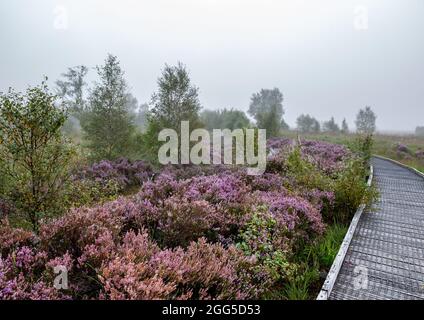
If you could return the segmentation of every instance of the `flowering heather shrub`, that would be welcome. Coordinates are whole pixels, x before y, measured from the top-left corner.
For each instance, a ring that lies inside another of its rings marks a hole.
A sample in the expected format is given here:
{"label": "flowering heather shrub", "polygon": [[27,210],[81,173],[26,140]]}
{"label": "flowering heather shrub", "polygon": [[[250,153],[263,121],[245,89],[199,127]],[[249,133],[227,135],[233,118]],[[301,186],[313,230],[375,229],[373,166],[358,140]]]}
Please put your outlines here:
{"label": "flowering heather shrub", "polygon": [[327,174],[331,175],[343,169],[344,161],[348,159],[352,155],[346,147],[321,141],[313,141],[301,140],[301,149],[302,155],[306,157],[311,162],[320,170],[321,170]]}
{"label": "flowering heather shrub", "polygon": [[307,189],[299,192],[300,196],[307,200],[320,212],[324,219],[329,216],[334,208],[335,200],[335,195],[333,191],[324,191],[317,189]]}
{"label": "flowering heather shrub", "polygon": [[[300,147],[302,158],[313,164],[318,169],[327,174],[331,175],[343,169],[343,163],[352,155],[347,148],[341,145],[337,145],[321,141],[305,140],[300,140]],[[274,149],[274,152],[269,156],[267,166],[270,172],[277,172],[284,173],[286,169],[284,165],[288,156],[293,150],[296,144],[293,140],[282,138],[273,138],[268,141],[268,147]]]}
{"label": "flowering heather shrub", "polygon": [[107,234],[111,235],[113,239],[117,239],[123,227],[124,215],[128,209],[128,205],[126,201],[117,200],[103,205],[91,208],[81,207],[83,208],[73,209],[67,214],[53,221],[43,225],[40,229],[40,246],[53,256],[60,256],[68,252],[76,258],[80,257],[84,250]]}
{"label": "flowering heather shrub", "polygon": [[130,217],[133,224],[139,227],[146,226],[153,237],[163,246],[187,245],[191,241],[203,236],[212,241],[220,237],[228,237],[237,234],[237,227],[243,223],[245,214],[249,208],[248,195],[251,190],[240,177],[228,174],[205,176],[201,176],[179,181],[167,174],[162,174],[154,181],[146,183],[135,197],[135,202],[139,209]]}
{"label": "flowering heather shrub", "polygon": [[140,186],[144,182],[150,179],[154,174],[152,167],[143,161],[138,161],[132,162],[125,158],[121,158],[115,161],[103,160],[90,166],[83,168],[74,174],[74,180],[83,180],[88,179],[103,183],[106,183],[110,180],[114,180],[123,188],[131,186]]}
{"label": "flowering heather shrub", "polygon": [[323,219],[326,223],[332,223],[336,221],[343,223],[348,221],[367,194],[367,188],[365,178],[366,174],[365,165],[361,159],[356,157],[345,149],[344,147],[332,145],[328,143],[306,141],[289,153],[282,151],[272,156],[270,170],[275,173],[282,172],[286,180],[285,186],[300,196],[308,200],[314,207],[320,211]]}
{"label": "flowering heather shrub", "polygon": [[[276,227],[280,230],[277,232],[284,232],[287,238],[294,242],[290,245],[294,245],[301,240],[307,240],[321,234],[324,230],[324,226],[320,212],[306,200],[300,197],[283,195],[278,192],[261,192],[259,191],[254,194],[259,207],[266,207],[271,214],[276,223]],[[282,247],[285,245],[282,240],[278,247]]]}
{"label": "flowering heather shrub", "polygon": [[193,199],[201,198],[215,204],[224,204],[229,208],[238,207],[244,200],[246,196],[246,193],[250,192],[250,187],[243,182],[241,178],[235,175],[225,174],[217,175],[194,177],[193,179],[184,181],[185,189],[185,194],[188,198]]}
{"label": "flowering heather shrub", "polygon": [[267,140],[267,148],[269,151],[274,150],[278,150],[285,149],[293,145],[294,143],[295,142],[291,139],[287,138],[280,138],[274,137]]}
{"label": "flowering heather shrub", "polygon": [[[259,176],[249,176],[237,167],[225,166],[197,166],[166,167],[156,175],[142,163],[131,163],[122,159],[115,162],[104,161],[83,170],[73,178],[77,192],[83,193],[100,185],[106,187],[98,192],[99,199],[104,199],[108,185],[112,184],[110,196],[130,187],[140,186],[139,192],[132,196],[123,197],[91,207],[80,207],[72,209],[59,219],[42,222],[38,236],[20,229],[13,229],[5,220],[0,226],[0,298],[31,299],[98,299],[250,299],[266,297],[270,290],[280,290],[296,271],[295,255],[306,245],[311,243],[324,232],[325,223],[333,218],[333,209],[343,203],[352,204],[339,189],[347,189],[358,169],[346,161],[351,156],[345,149],[326,144],[305,142],[301,148],[295,148],[291,141],[274,139],[269,145],[282,149],[270,156],[266,173]],[[68,268],[69,290],[59,291],[52,288],[54,276],[53,267],[63,265]],[[95,191],[87,198],[97,198]]]}
{"label": "flowering heather shrub", "polygon": [[165,299],[175,288],[173,283],[168,284],[164,282],[162,278],[157,275],[157,271],[152,268],[149,263],[153,255],[161,251],[156,244],[149,240],[147,233],[143,232],[137,235],[131,231],[126,234],[123,240],[109,261],[104,262],[99,271],[99,278],[103,285],[103,289],[99,296],[104,299],[113,299],[117,300],[126,299]]}
{"label": "flowering heather shrub", "polygon": [[396,152],[398,158],[407,160],[412,158],[413,153],[411,151],[407,146],[401,143],[397,143],[395,148]]}
{"label": "flowering heather shrub", "polygon": [[32,232],[17,228],[12,228],[9,223],[7,219],[5,219],[0,221],[0,256],[5,256],[20,246],[29,245],[36,240]]}
{"label": "flowering heather shrub", "polygon": [[164,205],[156,210],[157,216],[148,217],[155,222],[154,228],[150,228],[154,235],[155,240],[163,246],[169,247],[182,246],[186,246],[191,241],[203,236],[210,235],[210,238],[214,238],[214,228],[217,228],[221,222],[219,214],[213,206],[204,200],[197,200],[191,201],[184,197],[170,197],[164,201]]}
{"label": "flowering heather shrub", "polygon": [[400,153],[408,153],[409,155],[410,151],[409,148],[405,145],[401,143],[398,143],[396,146],[396,151]]}
{"label": "flowering heather shrub", "polygon": [[255,279],[249,271],[253,266],[252,262],[233,247],[226,249],[217,244],[209,244],[202,238],[190,244],[187,249],[178,248],[162,250],[148,239],[147,233],[136,234],[131,232],[125,236],[122,244],[118,247],[115,257],[108,263],[103,266],[100,272],[100,278],[104,286],[103,298],[118,299],[242,299],[258,297],[264,287],[258,284],[265,279],[257,279],[258,286],[254,286]]}
{"label": "flowering heather shrub", "polygon": [[288,190],[284,187],[290,183],[287,177],[284,177],[278,174],[270,173],[263,173],[265,174],[254,176],[244,175],[243,178],[246,182],[252,189],[252,191],[278,191],[287,194]]}
{"label": "flowering heather shrub", "polygon": [[[126,198],[119,199],[94,208],[82,208],[74,209],[64,216],[54,221],[42,225],[40,232],[40,239],[36,249],[46,257],[44,265],[40,264],[45,273],[56,265],[66,265],[70,271],[71,285],[70,292],[74,298],[98,298],[101,290],[110,298],[118,298],[125,294],[124,286],[122,294],[116,291],[116,281],[125,282],[127,276],[143,267],[140,262],[140,254],[148,254],[147,250],[140,250],[140,237],[146,240],[147,234],[141,225],[137,231],[128,230],[129,217],[135,217],[140,211],[137,203]],[[192,238],[197,239],[208,233],[213,222],[210,212],[206,215],[200,215],[200,222],[192,217],[193,210],[203,210],[207,205],[206,200],[197,200],[201,202],[197,208],[191,201],[190,206],[179,212],[175,212],[176,220],[163,227],[171,231],[165,240],[170,244],[183,242],[188,245],[187,250],[179,247],[172,249],[161,249],[152,240],[148,240],[156,258],[150,265],[151,270],[164,273],[161,280],[156,274],[149,278],[148,273],[143,281],[132,278],[133,282],[127,285],[139,288],[136,297],[164,298],[188,298],[192,297],[205,298],[251,298],[262,289],[239,279],[245,277],[258,277],[252,272],[247,272],[248,260],[233,248],[224,249],[221,245],[208,244],[203,240],[196,245],[184,241],[179,238],[188,224],[192,229],[186,231]],[[120,279],[115,273],[112,280],[106,276],[122,268],[129,268],[132,266],[136,269],[123,272]],[[135,255],[133,265],[119,254],[124,250]],[[187,270],[182,278],[179,269],[171,269],[174,263]],[[101,275],[105,289],[96,279]],[[173,201],[172,197],[164,200],[166,209],[168,201]],[[118,262],[126,260],[123,264],[117,267]],[[135,232],[139,232],[142,236],[135,237]],[[153,291],[158,285],[161,291]],[[209,253],[212,260],[207,259]],[[187,211],[187,218],[183,217]],[[165,258],[169,256],[169,263]],[[176,233],[180,229],[182,233]],[[19,241],[15,241],[18,247]]]}
{"label": "flowering heather shrub", "polygon": [[424,159],[424,150],[419,150],[415,152],[415,157],[419,159]]}
{"label": "flowering heather shrub", "polygon": [[[266,275],[254,272],[255,262],[232,246],[227,249],[218,244],[209,244],[202,238],[189,244],[187,248],[162,249],[150,238],[145,230],[122,232],[123,228],[122,219],[116,219],[118,215],[126,215],[126,209],[132,210],[127,203],[119,203],[115,201],[106,208],[73,210],[60,220],[42,226],[41,241],[31,247],[21,246],[0,258],[0,297],[4,299],[9,298],[20,299],[95,298],[128,299],[186,299],[190,298],[213,299],[236,299],[257,298],[265,289]],[[66,295],[52,287],[54,277],[52,271],[56,265],[65,265],[69,271],[70,287]]]}
{"label": "flowering heather shrub", "polygon": [[83,167],[78,171],[73,174],[70,186],[67,191],[64,201],[64,208],[77,207],[99,203],[116,199],[117,196],[126,192],[132,188],[140,187],[145,182],[151,180],[154,176],[154,171],[152,167],[143,161],[138,161],[132,162],[125,158],[121,158],[115,161],[103,160],[90,166]]}
{"label": "flowering heather shrub", "polygon": [[53,279],[50,274],[44,267],[49,264],[47,254],[42,251],[37,251],[27,246],[23,246],[11,252],[3,258],[3,254],[0,258],[0,300],[30,299],[35,300],[67,299],[70,297],[55,289],[52,285]]}
{"label": "flowering heather shrub", "polygon": [[218,174],[238,172],[239,167],[230,165],[195,165],[190,164],[188,165],[166,165],[161,168],[161,174],[166,174],[171,176],[177,180],[182,180],[192,178],[196,176],[205,176]]}
{"label": "flowering heather shrub", "polygon": [[266,172],[276,174],[280,174],[284,176],[287,172],[288,168],[287,167],[287,159],[290,153],[286,151],[283,149],[284,150],[279,150],[269,155],[267,159],[267,163]]}

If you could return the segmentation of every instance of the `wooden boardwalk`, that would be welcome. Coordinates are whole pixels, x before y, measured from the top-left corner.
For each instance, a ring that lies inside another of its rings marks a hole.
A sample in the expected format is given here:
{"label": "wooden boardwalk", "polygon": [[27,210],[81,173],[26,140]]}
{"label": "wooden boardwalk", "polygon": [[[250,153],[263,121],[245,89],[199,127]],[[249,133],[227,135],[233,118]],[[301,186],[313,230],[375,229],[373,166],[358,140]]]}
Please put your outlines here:
{"label": "wooden boardwalk", "polygon": [[334,277],[334,283],[324,296],[331,300],[385,300],[389,299],[406,300],[424,299],[424,177],[413,171],[390,161],[373,157],[374,175],[373,183],[379,189],[380,199],[370,208],[365,209],[360,216],[349,243],[339,271]]}

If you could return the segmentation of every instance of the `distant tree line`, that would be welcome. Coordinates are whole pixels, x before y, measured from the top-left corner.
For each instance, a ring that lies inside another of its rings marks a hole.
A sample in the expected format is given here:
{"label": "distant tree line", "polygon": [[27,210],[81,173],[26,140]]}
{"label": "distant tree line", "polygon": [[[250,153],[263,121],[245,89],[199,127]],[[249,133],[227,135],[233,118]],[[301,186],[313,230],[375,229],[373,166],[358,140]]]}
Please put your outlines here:
{"label": "distant tree line", "polygon": [[[253,127],[266,129],[268,137],[279,136],[283,130],[290,130],[284,118],[283,95],[278,88],[264,89],[252,94],[247,112],[253,120],[253,124],[243,111],[235,109],[203,110],[199,98],[199,90],[191,81],[187,68],[181,62],[174,66],[165,65],[157,82],[158,87],[148,103],[140,104],[130,91],[122,68],[117,57],[109,54],[102,65],[94,67],[98,78],[90,88],[85,79],[89,70],[86,66],[78,66],[68,69],[56,83],[56,94],[60,99],[61,105],[68,114],[61,129],[67,136],[77,135],[88,158],[94,161],[105,159],[112,160],[122,156],[130,158],[156,156],[159,143],[157,139],[159,131],[168,127],[179,132],[181,121],[189,120],[191,129],[204,127],[210,130],[227,128],[231,129]],[[308,114],[302,114],[296,119],[297,130],[303,133],[349,133],[349,128],[345,118],[339,126],[333,117],[322,123]],[[369,106],[359,111],[355,123],[358,132],[371,133],[375,131],[376,116]],[[421,132],[417,127],[417,133]]]}
{"label": "distant tree line", "polygon": [[[319,121],[315,118],[307,114],[302,114],[297,118],[296,122],[298,131],[304,133],[319,133],[321,132],[337,134],[339,133],[346,134],[350,132],[348,124],[345,118],[343,120],[340,127],[336,122],[333,116],[328,121],[324,121],[321,126]],[[375,132],[376,128],[376,115],[368,105],[364,109],[360,109],[357,115],[355,123],[356,125],[356,132],[366,134],[371,134]]]}
{"label": "distant tree line", "polygon": [[246,128],[251,126],[250,121],[244,112],[233,108],[229,109],[224,108],[220,110],[205,110],[201,113],[200,118],[206,129],[210,130],[217,129],[227,129],[233,130],[239,128]]}
{"label": "distant tree line", "polygon": [[191,83],[188,70],[182,63],[172,66],[166,65],[157,81],[158,88],[148,103],[139,104],[137,100],[131,93],[124,77],[124,73],[116,56],[108,55],[103,65],[95,68],[98,79],[90,89],[87,85],[86,78],[89,69],[84,66],[78,66],[68,69],[56,83],[56,91],[69,115],[62,130],[69,136],[80,136],[83,146],[88,152],[89,158],[93,160],[114,159],[120,156],[131,157],[137,156],[153,159],[158,149],[158,133],[165,128],[175,129],[179,133],[181,121],[185,120],[190,121],[190,129],[202,127],[209,129],[229,129],[244,128],[256,126],[267,130],[267,137],[278,136],[283,129],[290,129],[284,120],[283,95],[278,88],[270,89],[262,89],[256,93],[252,94],[248,110],[248,114],[252,117],[255,123],[251,123],[248,117],[243,111],[234,109],[205,110],[201,112],[202,107],[198,95],[199,89]]}

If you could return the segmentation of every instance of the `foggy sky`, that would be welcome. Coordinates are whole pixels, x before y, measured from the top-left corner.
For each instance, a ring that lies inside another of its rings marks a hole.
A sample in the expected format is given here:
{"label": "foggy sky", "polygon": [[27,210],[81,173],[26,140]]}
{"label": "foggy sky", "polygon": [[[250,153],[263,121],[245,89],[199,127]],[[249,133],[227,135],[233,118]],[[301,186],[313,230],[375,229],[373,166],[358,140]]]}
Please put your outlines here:
{"label": "foggy sky", "polygon": [[[210,109],[229,107],[247,110],[251,94],[263,88],[279,87],[284,95],[285,120],[293,127],[298,114],[308,113],[323,121],[333,116],[340,123],[345,116],[352,129],[357,110],[369,104],[378,115],[377,126],[379,130],[413,131],[417,125],[424,125],[424,0],[273,0],[149,0],[133,1],[77,0],[62,1],[0,0],[0,92],[11,86],[19,90],[41,82],[43,75],[47,75],[51,84],[69,67],[83,64],[90,67],[103,63],[107,53],[116,54],[120,60],[133,93],[141,103],[149,101],[156,88],[156,81],[165,63],[176,64],[180,60],[189,68],[192,80],[200,89],[200,97],[203,107]],[[363,17],[364,7],[368,12],[368,28],[358,27],[358,19]],[[95,80],[95,73],[91,69],[88,79]]]}

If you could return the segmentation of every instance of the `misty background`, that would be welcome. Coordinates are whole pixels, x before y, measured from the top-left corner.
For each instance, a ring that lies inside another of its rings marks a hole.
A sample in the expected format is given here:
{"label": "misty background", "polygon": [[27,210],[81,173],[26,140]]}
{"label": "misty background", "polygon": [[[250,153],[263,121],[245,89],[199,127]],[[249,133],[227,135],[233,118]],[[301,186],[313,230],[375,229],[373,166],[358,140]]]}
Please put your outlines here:
{"label": "misty background", "polygon": [[[278,87],[284,95],[285,120],[293,128],[299,114],[308,113],[322,121],[334,116],[339,124],[345,117],[352,128],[358,109],[370,104],[377,115],[377,128],[381,131],[414,131],[416,126],[424,125],[424,45],[422,33],[424,29],[424,1],[420,0],[303,0],[262,1],[256,0],[195,0],[107,1],[103,0],[59,1],[1,0],[0,5],[0,91],[6,91],[10,87],[21,90],[41,82],[43,75],[48,76],[51,86],[68,67],[80,65],[91,67],[102,64],[108,52],[118,56],[132,91],[140,103],[148,102],[157,87],[156,81],[165,63],[176,64],[179,60],[188,67],[193,83],[199,87],[202,106],[207,109],[235,108],[247,111],[252,93],[261,89]],[[90,70],[88,80],[95,80],[95,70]]]}

